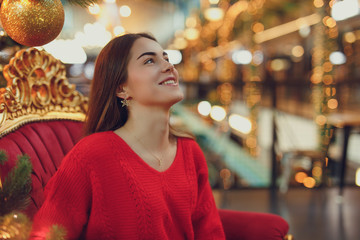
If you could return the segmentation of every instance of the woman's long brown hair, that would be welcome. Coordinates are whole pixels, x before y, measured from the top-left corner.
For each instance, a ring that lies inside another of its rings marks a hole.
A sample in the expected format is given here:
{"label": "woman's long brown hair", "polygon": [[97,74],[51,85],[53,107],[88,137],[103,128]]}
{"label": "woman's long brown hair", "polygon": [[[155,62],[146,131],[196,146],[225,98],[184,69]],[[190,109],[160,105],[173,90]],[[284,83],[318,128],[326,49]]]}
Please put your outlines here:
{"label": "woman's long brown hair", "polygon": [[[128,112],[127,108],[121,106],[121,99],[116,96],[116,94],[120,86],[126,82],[128,75],[127,68],[130,56],[130,51],[135,41],[142,37],[157,41],[154,37],[146,33],[138,33],[136,34],[127,34],[113,39],[105,46],[97,57],[95,67],[93,80],[92,81],[87,115],[85,120],[84,129],[84,135],[89,135],[96,132],[108,131],[112,131],[124,125],[128,118]],[[170,133],[176,136],[182,136],[191,137],[191,134],[177,131],[170,127]]]}

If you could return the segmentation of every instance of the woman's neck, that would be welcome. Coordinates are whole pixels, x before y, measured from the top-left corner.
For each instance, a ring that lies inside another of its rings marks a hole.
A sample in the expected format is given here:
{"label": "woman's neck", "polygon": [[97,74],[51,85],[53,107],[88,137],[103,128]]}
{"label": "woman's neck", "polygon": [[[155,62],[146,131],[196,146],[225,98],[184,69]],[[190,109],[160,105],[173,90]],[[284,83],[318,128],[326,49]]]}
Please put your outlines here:
{"label": "woman's neck", "polygon": [[169,126],[169,111],[164,109],[156,108],[151,108],[145,107],[141,109],[137,109],[137,111],[130,111],[128,119],[124,126],[123,126],[129,134],[133,134],[136,138],[141,139],[141,142],[150,148],[156,151],[160,151],[163,149],[168,147],[170,143]]}

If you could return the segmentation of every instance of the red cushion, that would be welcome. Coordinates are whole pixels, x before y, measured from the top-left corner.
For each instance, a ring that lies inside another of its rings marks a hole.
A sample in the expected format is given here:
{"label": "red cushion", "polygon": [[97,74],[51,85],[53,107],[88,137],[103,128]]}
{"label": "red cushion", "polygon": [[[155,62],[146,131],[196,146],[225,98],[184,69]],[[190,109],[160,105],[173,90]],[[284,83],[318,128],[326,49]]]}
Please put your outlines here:
{"label": "red cushion", "polygon": [[283,240],[285,235],[288,233],[289,227],[288,223],[281,217],[277,215],[266,213],[247,212],[241,211],[228,210],[220,209],[219,212],[222,222],[226,236],[226,240],[257,240],[261,239],[272,240]]}
{"label": "red cushion", "polygon": [[0,148],[6,151],[9,156],[9,160],[5,166],[1,166],[1,176],[3,180],[13,166],[14,167],[18,155],[25,153],[29,155],[33,165],[32,182],[31,202],[26,212],[31,218],[37,210],[42,204],[44,199],[43,192],[43,188],[54,173],[65,155],[81,138],[82,124],[84,123],[74,121],[62,120],[57,121],[51,121],[31,123],[28,124],[7,135],[0,139]]}

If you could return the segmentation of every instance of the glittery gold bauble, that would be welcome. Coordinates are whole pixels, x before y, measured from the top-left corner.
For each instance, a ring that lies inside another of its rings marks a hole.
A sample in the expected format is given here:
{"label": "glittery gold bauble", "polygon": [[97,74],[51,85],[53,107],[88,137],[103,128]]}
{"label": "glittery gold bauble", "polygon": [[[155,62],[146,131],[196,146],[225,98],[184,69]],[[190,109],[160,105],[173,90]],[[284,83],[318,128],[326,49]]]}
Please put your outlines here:
{"label": "glittery gold bauble", "polygon": [[64,23],[64,10],[60,0],[3,0],[0,9],[0,19],[3,27],[7,34],[15,41],[26,46],[41,46],[53,40],[59,35]]}

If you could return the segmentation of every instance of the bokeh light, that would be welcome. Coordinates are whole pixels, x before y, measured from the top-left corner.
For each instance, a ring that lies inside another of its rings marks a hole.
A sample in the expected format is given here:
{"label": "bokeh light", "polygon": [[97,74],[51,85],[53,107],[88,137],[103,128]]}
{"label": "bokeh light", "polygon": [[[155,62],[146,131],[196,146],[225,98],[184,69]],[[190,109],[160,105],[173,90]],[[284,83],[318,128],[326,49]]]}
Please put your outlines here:
{"label": "bokeh light", "polygon": [[126,5],[124,5],[120,7],[119,10],[120,16],[125,17],[129,17],[131,14],[131,8],[128,6]]}
{"label": "bokeh light", "polygon": [[213,120],[217,121],[221,122],[220,121],[224,120],[226,116],[226,112],[224,108],[220,106],[216,105],[211,108],[210,116]]}
{"label": "bokeh light", "polygon": [[96,15],[99,14],[101,9],[99,5],[95,3],[93,4],[89,6],[88,5],[88,10],[90,14]]}
{"label": "bokeh light", "polygon": [[306,177],[303,182],[304,186],[308,188],[314,188],[316,184],[316,182],[314,178],[312,177]]}
{"label": "bokeh light", "polygon": [[297,172],[295,175],[295,181],[299,183],[303,183],[304,180],[307,176],[308,175],[304,172]]}
{"label": "bokeh light", "polygon": [[355,176],[355,184],[360,187],[360,168],[357,168]]}
{"label": "bokeh light", "polygon": [[166,50],[164,51],[168,54],[169,60],[169,62],[175,65],[180,63],[182,60],[182,55],[180,51],[178,50]]}
{"label": "bokeh light", "polygon": [[207,101],[203,101],[199,102],[199,103],[197,107],[198,112],[203,116],[208,116],[210,114],[211,110],[211,104]]}
{"label": "bokeh light", "polygon": [[243,65],[251,63],[252,59],[252,55],[250,51],[246,50],[237,50],[239,51],[234,51],[232,55],[232,59],[235,64],[243,64]]}
{"label": "bokeh light", "polygon": [[302,46],[298,45],[296,47],[295,45],[292,49],[292,55],[296,57],[300,57],[303,56],[304,52],[304,48]]}
{"label": "bokeh light", "polygon": [[237,114],[231,114],[229,117],[229,123],[230,127],[244,134],[247,134],[251,132],[252,126],[251,121],[247,118],[244,117]]}
{"label": "bokeh light", "polygon": [[345,54],[339,51],[335,51],[331,53],[329,57],[331,63],[335,65],[340,65],[346,63],[346,58]]}

